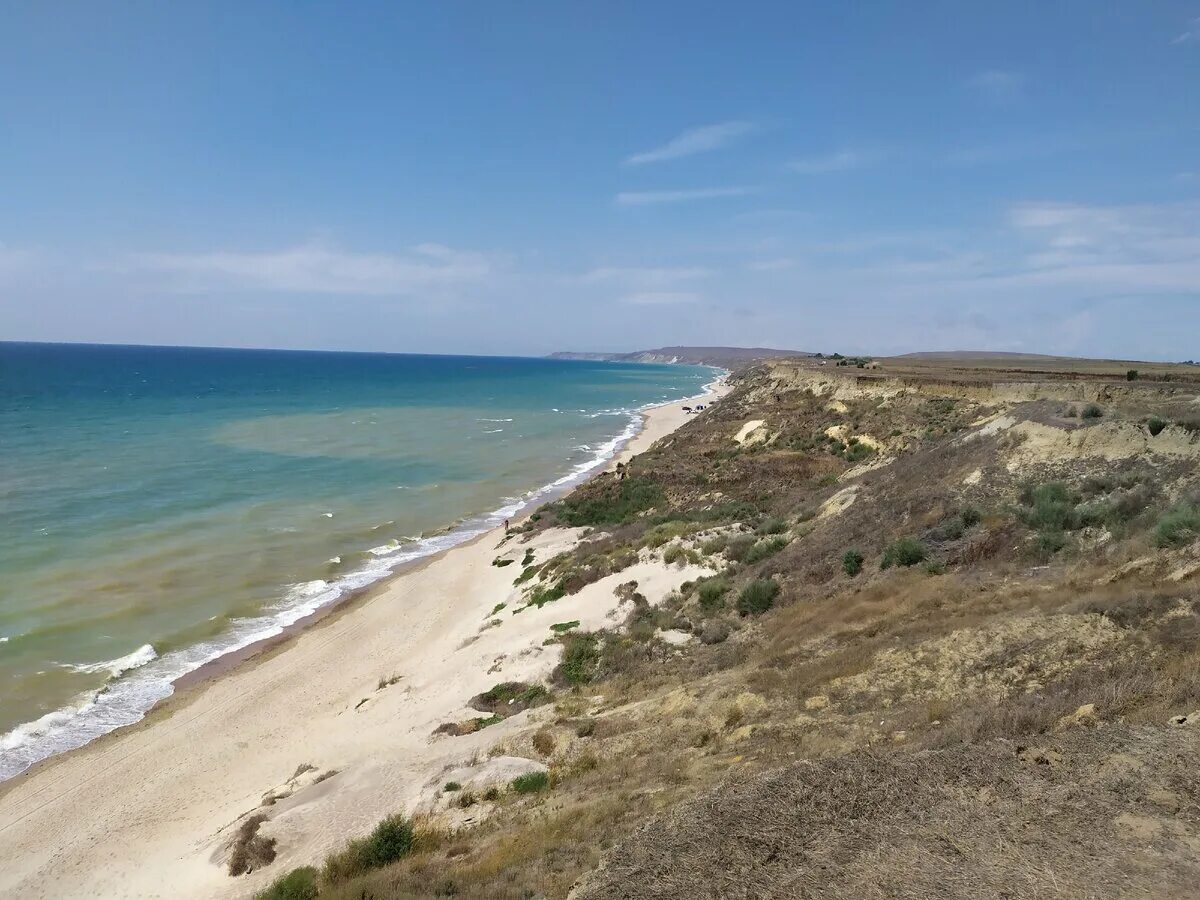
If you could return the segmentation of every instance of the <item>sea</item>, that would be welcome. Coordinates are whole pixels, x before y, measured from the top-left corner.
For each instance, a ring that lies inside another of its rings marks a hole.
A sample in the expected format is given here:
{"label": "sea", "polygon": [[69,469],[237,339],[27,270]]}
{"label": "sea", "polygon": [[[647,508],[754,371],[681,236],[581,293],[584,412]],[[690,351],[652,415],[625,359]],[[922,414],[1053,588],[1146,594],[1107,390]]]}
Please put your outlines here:
{"label": "sea", "polygon": [[0,781],[39,761],[138,720],[186,673],[265,638],[424,557],[461,543],[584,479],[636,433],[645,406],[698,395],[717,373],[710,368],[522,358],[14,343],[0,343]]}

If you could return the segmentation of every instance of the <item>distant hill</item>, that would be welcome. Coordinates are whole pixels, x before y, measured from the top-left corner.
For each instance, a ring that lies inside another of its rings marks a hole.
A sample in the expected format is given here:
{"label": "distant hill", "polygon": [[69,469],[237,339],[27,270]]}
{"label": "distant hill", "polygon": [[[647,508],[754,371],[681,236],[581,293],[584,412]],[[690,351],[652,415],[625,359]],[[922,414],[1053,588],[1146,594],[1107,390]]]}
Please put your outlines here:
{"label": "distant hill", "polygon": [[741,367],[761,359],[788,357],[811,357],[812,353],[800,351],[763,348],[671,346],[654,349],[620,353],[560,351],[550,354],[550,358],[599,361],[708,365],[731,369]]}

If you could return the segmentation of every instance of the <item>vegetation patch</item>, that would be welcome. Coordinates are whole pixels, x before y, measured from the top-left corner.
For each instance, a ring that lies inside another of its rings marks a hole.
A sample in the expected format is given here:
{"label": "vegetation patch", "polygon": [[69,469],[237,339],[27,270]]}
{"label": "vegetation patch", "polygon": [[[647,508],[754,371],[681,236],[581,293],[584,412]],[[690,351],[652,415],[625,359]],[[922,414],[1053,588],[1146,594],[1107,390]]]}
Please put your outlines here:
{"label": "vegetation patch", "polygon": [[608,480],[591,496],[582,497],[578,499],[568,498],[555,506],[555,513],[563,524],[573,527],[625,524],[643,513],[665,503],[665,494],[658,482],[642,477],[633,477],[617,480]]}
{"label": "vegetation patch", "polygon": [[230,876],[240,876],[272,862],[276,855],[276,839],[266,838],[258,833],[261,826],[267,819],[267,815],[255,814],[247,818],[240,826],[235,836],[231,854],[226,867]]}
{"label": "vegetation patch", "polygon": [[758,615],[770,609],[780,591],[780,585],[772,578],[764,578],[752,582],[745,587],[739,595],[737,603],[737,611],[742,615]]}
{"label": "vegetation patch", "polygon": [[550,787],[550,776],[545,772],[531,772],[512,779],[511,786],[514,792],[518,794],[525,794],[538,793]]}
{"label": "vegetation patch", "polygon": [[585,632],[568,634],[564,639],[563,657],[554,674],[556,680],[571,686],[583,685],[591,681],[595,675],[600,662],[599,637],[596,633]]}
{"label": "vegetation patch", "polygon": [[928,554],[926,546],[920,541],[910,538],[902,538],[889,545],[885,549],[881,562],[881,569],[887,569],[895,566],[906,567],[911,567],[925,560]]}
{"label": "vegetation patch", "polygon": [[507,717],[547,703],[551,698],[550,692],[543,685],[514,681],[498,683],[487,691],[473,697],[469,702],[470,707],[479,711],[490,713],[494,716]]}
{"label": "vegetation patch", "polygon": [[563,634],[576,628],[580,625],[580,620],[573,620],[568,622],[556,623],[550,625],[550,630],[557,634]]}
{"label": "vegetation patch", "polygon": [[265,890],[258,892],[255,896],[255,900],[315,900],[319,894],[317,879],[317,870],[312,867],[301,867],[288,872],[277,879]]}
{"label": "vegetation patch", "polygon": [[414,831],[411,822],[403,815],[395,815],[381,821],[368,837],[349,842],[345,849],[326,858],[322,875],[325,881],[335,885],[367,872],[391,864],[412,852],[414,841]]}
{"label": "vegetation patch", "polygon": [[855,577],[862,572],[864,561],[863,554],[857,550],[852,549],[846,551],[842,559],[842,567],[844,572],[851,577]]}
{"label": "vegetation patch", "polygon": [[1183,502],[1176,506],[1160,519],[1155,529],[1155,543],[1162,548],[1184,546],[1194,541],[1200,534],[1200,507],[1188,502]]}

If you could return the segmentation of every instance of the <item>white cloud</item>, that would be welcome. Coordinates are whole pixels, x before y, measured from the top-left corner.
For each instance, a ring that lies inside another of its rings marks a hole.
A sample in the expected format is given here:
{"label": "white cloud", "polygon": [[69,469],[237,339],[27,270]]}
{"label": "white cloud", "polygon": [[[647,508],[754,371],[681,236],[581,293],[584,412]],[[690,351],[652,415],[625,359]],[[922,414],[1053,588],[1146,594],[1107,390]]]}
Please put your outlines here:
{"label": "white cloud", "polygon": [[1023,91],[1026,80],[1022,74],[1013,71],[993,69],[980,72],[970,77],[966,82],[968,87],[992,101],[1003,102],[1014,100],[1020,97]]}
{"label": "white cloud", "polygon": [[1200,17],[1192,19],[1188,24],[1188,27],[1171,41],[1171,45],[1176,45],[1195,42],[1200,42]]}
{"label": "white cloud", "polygon": [[649,291],[647,292],[637,292],[623,296],[620,302],[631,305],[673,305],[695,303],[700,299],[699,295],[691,292],[667,291]]}
{"label": "white cloud", "polygon": [[791,268],[796,264],[794,260],[786,258],[775,258],[777,259],[758,260],[752,261],[746,264],[746,268],[751,271],[766,272],[779,271]]}
{"label": "white cloud", "polygon": [[700,267],[600,267],[584,273],[579,279],[585,283],[610,283],[614,282],[639,285],[647,287],[669,285],[681,281],[685,281],[709,277],[714,273],[711,269]]}
{"label": "white cloud", "polygon": [[877,160],[877,155],[857,150],[844,149],[825,155],[798,159],[788,163],[788,168],[801,174],[810,175],[846,171],[863,167],[871,164]]}
{"label": "white cloud", "polygon": [[621,192],[616,195],[615,203],[620,206],[637,206],[686,202],[700,200],[742,196],[752,193],[753,189],[746,187],[722,187],[697,189],[635,192]]}
{"label": "white cloud", "polygon": [[634,166],[676,159],[719,149],[729,145],[742,137],[755,130],[755,124],[744,121],[729,121],[686,130],[663,145],[652,150],[632,155],[625,159],[624,164]]}
{"label": "white cloud", "polygon": [[131,260],[132,269],[162,273],[170,278],[175,289],[189,292],[204,291],[220,288],[270,292],[323,293],[358,295],[403,295],[436,286],[443,286],[481,280],[493,268],[488,258],[482,254],[460,251],[438,244],[419,244],[403,254],[369,254],[348,252],[319,243],[310,243],[279,251],[258,253],[228,251],[194,254],[140,254]]}

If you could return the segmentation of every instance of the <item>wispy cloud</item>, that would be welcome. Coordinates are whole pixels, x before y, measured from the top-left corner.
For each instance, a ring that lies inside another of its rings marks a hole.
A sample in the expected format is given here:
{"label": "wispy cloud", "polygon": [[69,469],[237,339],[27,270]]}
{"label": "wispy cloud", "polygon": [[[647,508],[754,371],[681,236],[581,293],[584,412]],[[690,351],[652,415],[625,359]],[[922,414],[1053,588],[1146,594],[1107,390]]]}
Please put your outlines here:
{"label": "wispy cloud", "polygon": [[620,298],[621,303],[632,305],[654,306],[688,304],[697,302],[701,299],[698,294],[690,292],[670,291],[648,291],[631,293]]}
{"label": "wispy cloud", "polygon": [[481,280],[493,268],[484,254],[459,251],[439,244],[420,244],[401,254],[369,254],[348,252],[319,243],[310,243],[279,251],[259,253],[229,251],[193,254],[143,254],[133,257],[128,267],[137,270],[161,273],[171,278],[171,288],[189,293],[220,288],[270,292],[323,293],[355,295],[402,295],[433,287]]}
{"label": "wispy cloud", "polygon": [[967,79],[967,87],[994,102],[1008,102],[1019,98],[1023,93],[1026,81],[1025,77],[1020,73],[1008,70],[993,69],[980,72]]}
{"label": "wispy cloud", "polygon": [[727,121],[719,123],[688,129],[661,146],[648,151],[631,155],[624,160],[624,165],[635,166],[677,159],[701,153],[713,151],[728,146],[756,129],[754,123],[743,121]]}
{"label": "wispy cloud", "polygon": [[1189,22],[1185,30],[1176,36],[1171,42],[1172,45],[1176,45],[1188,43],[1200,43],[1200,17],[1196,17]]}
{"label": "wispy cloud", "polygon": [[827,154],[799,159],[789,162],[788,168],[797,173],[811,175],[838,172],[861,168],[876,162],[880,156],[876,153],[851,149],[844,149]]}
{"label": "wispy cloud", "polygon": [[669,204],[702,200],[742,196],[753,193],[753,188],[739,186],[695,189],[631,192],[622,192],[617,194],[614,201],[619,206],[640,206],[660,204]]}
{"label": "wispy cloud", "polygon": [[651,287],[676,284],[681,281],[687,281],[709,277],[713,274],[713,270],[702,267],[600,267],[589,271],[580,276],[580,281],[587,283],[616,283],[635,284],[644,287]]}

